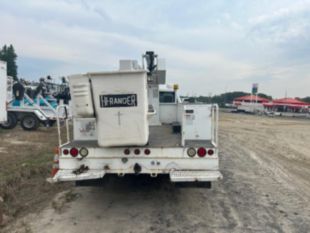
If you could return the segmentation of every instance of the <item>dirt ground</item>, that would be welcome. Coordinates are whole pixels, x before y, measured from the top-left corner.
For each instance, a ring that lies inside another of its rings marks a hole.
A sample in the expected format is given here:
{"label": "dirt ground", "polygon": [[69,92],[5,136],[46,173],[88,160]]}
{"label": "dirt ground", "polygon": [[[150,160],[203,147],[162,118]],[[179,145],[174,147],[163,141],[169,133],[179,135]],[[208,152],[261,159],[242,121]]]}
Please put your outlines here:
{"label": "dirt ground", "polygon": [[[223,180],[214,184],[212,189],[179,189],[172,186],[165,180],[131,179],[131,178],[116,180],[103,187],[98,188],[92,187],[67,188],[44,185],[46,191],[57,189],[66,190],[58,193],[55,197],[37,205],[42,207],[34,211],[34,206],[29,206],[30,214],[22,215],[2,230],[6,232],[44,232],[51,233],[66,232],[70,233],[116,232],[287,232],[310,232],[310,120],[274,118],[235,114],[222,113],[220,119],[220,143],[221,171],[224,176]],[[6,147],[2,144],[0,153],[1,157],[5,156]],[[33,137],[24,135],[27,141],[36,142]],[[43,194],[33,190],[33,199]]]}

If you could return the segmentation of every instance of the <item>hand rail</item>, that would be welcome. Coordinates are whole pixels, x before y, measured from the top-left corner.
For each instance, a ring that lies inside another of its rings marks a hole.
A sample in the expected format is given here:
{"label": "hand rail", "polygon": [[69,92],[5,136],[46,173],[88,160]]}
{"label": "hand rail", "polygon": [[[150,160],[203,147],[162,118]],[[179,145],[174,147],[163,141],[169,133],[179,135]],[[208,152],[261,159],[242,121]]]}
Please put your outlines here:
{"label": "hand rail", "polygon": [[59,148],[62,144],[61,132],[60,121],[60,109],[62,109],[63,107],[65,114],[65,120],[66,128],[67,144],[70,140],[70,135],[69,126],[69,122],[67,106],[65,105],[58,105],[56,109],[56,116],[57,128],[58,136],[58,140]]}
{"label": "hand rail", "polygon": [[218,130],[219,114],[219,108],[217,104],[213,104],[212,107],[212,127],[211,125],[212,129],[211,128],[212,132],[212,140],[216,147],[217,145],[218,147]]}
{"label": "hand rail", "polygon": [[215,127],[216,127],[215,131],[216,137],[215,136],[216,140],[216,145],[218,145],[218,139],[219,141],[218,137],[219,139],[218,135],[219,123],[219,107],[217,104],[215,105],[216,111],[215,109],[216,113],[216,118]]}

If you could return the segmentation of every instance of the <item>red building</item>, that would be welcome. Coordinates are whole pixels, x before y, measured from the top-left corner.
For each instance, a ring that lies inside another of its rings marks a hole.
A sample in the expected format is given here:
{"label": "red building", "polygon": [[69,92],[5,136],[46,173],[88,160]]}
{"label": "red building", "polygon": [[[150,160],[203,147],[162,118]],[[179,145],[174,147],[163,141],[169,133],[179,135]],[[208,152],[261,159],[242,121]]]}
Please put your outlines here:
{"label": "red building", "polygon": [[247,103],[267,103],[271,100],[268,99],[253,95],[245,95],[247,96],[238,97],[233,100],[233,104],[236,106],[240,105],[242,102]]}
{"label": "red building", "polygon": [[296,112],[294,113],[301,112],[309,112],[310,108],[310,104],[293,98],[284,98],[280,99],[276,99],[271,102],[267,103],[264,103],[265,108],[269,109],[268,110],[280,112]]}

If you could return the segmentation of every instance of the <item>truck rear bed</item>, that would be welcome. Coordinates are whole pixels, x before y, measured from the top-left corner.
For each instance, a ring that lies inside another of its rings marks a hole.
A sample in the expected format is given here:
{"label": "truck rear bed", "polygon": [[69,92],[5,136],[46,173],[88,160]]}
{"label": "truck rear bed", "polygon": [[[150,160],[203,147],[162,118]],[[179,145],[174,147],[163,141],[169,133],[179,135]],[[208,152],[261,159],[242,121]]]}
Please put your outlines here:
{"label": "truck rear bed", "polygon": [[[173,133],[171,125],[165,124],[167,125],[155,126],[150,126],[149,129],[150,134],[149,136],[149,140],[148,144],[143,147],[160,148],[169,148],[182,147],[181,142],[181,133]],[[98,142],[95,140],[84,140],[86,141],[78,140],[74,140],[67,144],[66,143],[66,147],[87,147],[91,148],[98,147]],[[196,147],[203,146],[211,148],[214,147],[213,143],[209,140],[189,140],[185,142],[186,147]]]}

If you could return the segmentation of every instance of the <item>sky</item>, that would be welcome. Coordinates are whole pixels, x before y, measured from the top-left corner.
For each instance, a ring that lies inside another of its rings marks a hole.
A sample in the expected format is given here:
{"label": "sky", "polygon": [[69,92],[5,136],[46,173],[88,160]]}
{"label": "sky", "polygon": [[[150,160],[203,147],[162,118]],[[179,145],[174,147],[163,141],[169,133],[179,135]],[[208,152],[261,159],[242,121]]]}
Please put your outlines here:
{"label": "sky", "polygon": [[141,60],[141,55],[148,50],[153,50],[162,58],[166,58],[167,82],[172,84],[179,83],[180,93],[187,95],[214,95],[229,91],[243,91],[250,92],[253,83],[259,83],[259,91],[280,98],[286,95],[290,97],[301,97],[310,96],[310,1],[288,0],[195,0],[159,0],[155,1],[143,0],[120,0],[116,1],[96,0],[22,0],[18,1],[0,0],[0,45],[13,44],[18,55],[19,77],[35,80],[48,75],[56,77],[79,73],[118,69],[118,59],[134,59]]}

